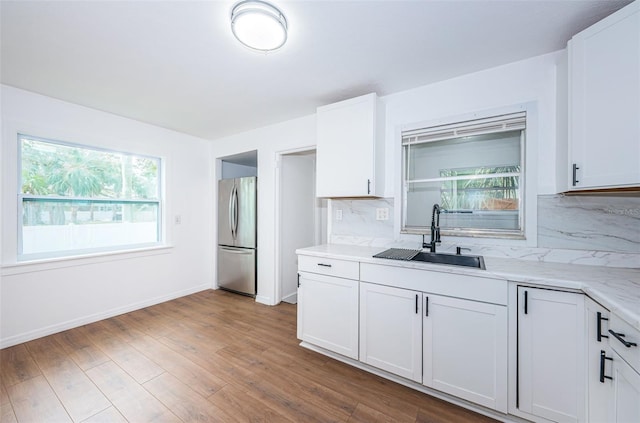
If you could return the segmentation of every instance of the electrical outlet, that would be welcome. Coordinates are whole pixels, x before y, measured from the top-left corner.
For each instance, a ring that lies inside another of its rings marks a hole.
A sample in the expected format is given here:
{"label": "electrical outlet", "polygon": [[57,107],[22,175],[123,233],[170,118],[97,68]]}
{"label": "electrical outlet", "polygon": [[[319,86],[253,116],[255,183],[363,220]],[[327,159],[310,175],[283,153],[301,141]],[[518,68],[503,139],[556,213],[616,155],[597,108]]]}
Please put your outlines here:
{"label": "electrical outlet", "polygon": [[343,211],[340,209],[338,209],[337,208],[335,217],[337,221],[341,221],[343,218]]}
{"label": "electrical outlet", "polygon": [[176,225],[180,225],[181,223],[181,215],[175,215],[174,220],[174,222]]}
{"label": "electrical outlet", "polygon": [[389,209],[387,208],[377,208],[376,211],[376,220],[384,221],[389,219]]}

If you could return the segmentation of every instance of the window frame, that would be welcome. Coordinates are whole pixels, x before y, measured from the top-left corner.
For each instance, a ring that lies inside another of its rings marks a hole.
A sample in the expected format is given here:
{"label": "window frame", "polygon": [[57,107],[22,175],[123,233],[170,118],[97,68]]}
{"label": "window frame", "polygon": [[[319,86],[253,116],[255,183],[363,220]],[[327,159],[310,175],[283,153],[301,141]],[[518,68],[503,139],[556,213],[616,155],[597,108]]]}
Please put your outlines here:
{"label": "window frame", "polygon": [[[401,194],[400,229],[400,234],[429,235],[431,231],[429,226],[407,226],[407,175],[408,165],[404,139],[410,136],[425,132],[435,133],[434,138],[421,143],[459,139],[466,135],[456,134],[446,134],[452,130],[475,126],[475,124],[485,122],[505,122],[512,118],[522,117],[524,128],[507,128],[472,134],[477,135],[506,132],[520,130],[520,168],[518,186],[519,199],[518,212],[518,230],[506,229],[458,228],[441,228],[441,235],[461,237],[480,238],[490,238],[512,240],[527,240],[526,216],[527,202],[527,137],[529,130],[529,114],[526,108],[503,110],[480,117],[476,115],[467,118],[451,119],[445,122],[429,123],[402,128],[399,135],[401,162],[400,185]],[[465,178],[458,176],[454,177],[445,177],[429,178],[429,182],[434,182]],[[436,133],[442,132],[441,137]]]}
{"label": "window frame", "polygon": [[[164,207],[165,203],[164,196],[164,179],[165,167],[164,158],[147,154],[141,154],[125,151],[72,142],[63,141],[56,139],[28,134],[29,131],[16,131],[17,158],[16,165],[17,174],[16,187],[17,209],[16,262],[27,262],[49,259],[64,259],[108,253],[120,253],[152,248],[163,247],[165,242],[164,219],[165,212]],[[25,194],[22,191],[23,180],[22,175],[22,142],[23,138],[60,146],[128,156],[153,160],[157,162],[157,199],[131,199],[100,197],[83,197]],[[129,244],[121,244],[101,247],[51,251],[46,252],[28,253],[23,253],[24,201],[42,201],[85,204],[89,203],[98,204],[155,204],[157,208],[156,229],[156,241],[143,243]]]}

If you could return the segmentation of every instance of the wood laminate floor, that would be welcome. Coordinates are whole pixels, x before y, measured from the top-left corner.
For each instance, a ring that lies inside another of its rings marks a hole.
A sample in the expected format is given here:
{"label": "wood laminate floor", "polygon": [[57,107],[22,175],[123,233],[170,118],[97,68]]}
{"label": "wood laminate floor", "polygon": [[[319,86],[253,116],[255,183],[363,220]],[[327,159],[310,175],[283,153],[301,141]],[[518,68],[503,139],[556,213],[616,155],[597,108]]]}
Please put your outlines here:
{"label": "wood laminate floor", "polygon": [[296,306],[287,304],[271,307],[258,304],[252,299],[221,291],[209,290],[4,349],[0,351],[0,422],[7,422],[207,422],[431,422],[489,422],[493,420],[407,388],[300,347],[296,338]]}

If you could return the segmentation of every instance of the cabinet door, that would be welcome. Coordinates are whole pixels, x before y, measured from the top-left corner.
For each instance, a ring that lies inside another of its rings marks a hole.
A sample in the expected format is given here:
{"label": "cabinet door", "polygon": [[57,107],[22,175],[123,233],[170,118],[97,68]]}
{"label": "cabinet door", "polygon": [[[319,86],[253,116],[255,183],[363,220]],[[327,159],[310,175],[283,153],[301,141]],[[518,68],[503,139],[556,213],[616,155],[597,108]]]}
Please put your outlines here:
{"label": "cabinet door", "polygon": [[358,359],[358,281],[334,277],[300,272],[298,299],[298,335],[300,339],[309,343],[346,356],[354,359]]}
{"label": "cabinet door", "polygon": [[614,423],[635,423],[640,422],[640,374],[636,373],[619,355],[614,354],[613,373],[614,394],[612,411],[610,417],[607,421]]}
{"label": "cabinet door", "polygon": [[569,189],[578,189],[635,185],[640,184],[640,99],[640,2],[635,2],[575,36],[569,43],[569,76],[570,80],[569,105],[569,166],[577,166],[575,173],[576,182],[571,183],[574,176],[571,168]]}
{"label": "cabinet door", "polygon": [[518,286],[518,387],[517,400],[519,411],[558,422],[572,422],[583,421],[585,417],[585,353],[586,347],[584,337],[584,296],[581,294]]}
{"label": "cabinet door", "polygon": [[423,384],[430,387],[496,410],[507,413],[507,313],[506,306],[502,306],[434,295],[424,294],[423,315],[423,339],[424,369]]}
{"label": "cabinet door", "polygon": [[417,382],[422,382],[422,346],[421,342],[422,334],[421,328],[422,320],[421,313],[422,305],[420,292],[366,283],[360,283],[360,361],[389,372]]}
{"label": "cabinet door", "polygon": [[321,197],[354,197],[382,195],[376,192],[376,183],[382,183],[375,180],[375,168],[376,144],[378,143],[376,123],[377,115],[377,97],[374,93],[327,106],[318,108],[317,115],[317,163],[316,196]]}
{"label": "cabinet door", "polygon": [[587,386],[588,392],[588,420],[592,422],[606,422],[610,415],[613,396],[612,365],[613,352],[608,344],[609,311],[588,297],[586,303],[587,331],[587,366],[588,382]]}

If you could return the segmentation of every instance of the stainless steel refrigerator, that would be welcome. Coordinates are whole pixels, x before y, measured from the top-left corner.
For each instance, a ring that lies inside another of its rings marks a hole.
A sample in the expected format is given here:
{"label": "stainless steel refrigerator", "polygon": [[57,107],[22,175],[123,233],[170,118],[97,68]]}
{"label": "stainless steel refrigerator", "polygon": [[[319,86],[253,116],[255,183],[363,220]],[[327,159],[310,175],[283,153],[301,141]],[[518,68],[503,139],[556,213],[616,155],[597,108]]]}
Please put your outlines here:
{"label": "stainless steel refrigerator", "polygon": [[244,178],[226,179],[220,180],[218,186],[218,237],[217,260],[217,283],[220,288],[246,295],[255,296],[257,291],[256,270],[256,229],[257,225],[256,198],[256,177],[242,177]]}

